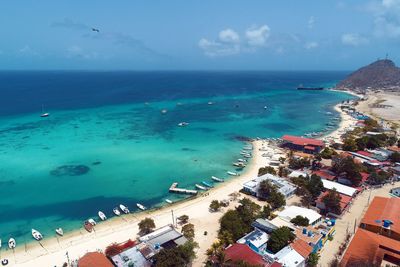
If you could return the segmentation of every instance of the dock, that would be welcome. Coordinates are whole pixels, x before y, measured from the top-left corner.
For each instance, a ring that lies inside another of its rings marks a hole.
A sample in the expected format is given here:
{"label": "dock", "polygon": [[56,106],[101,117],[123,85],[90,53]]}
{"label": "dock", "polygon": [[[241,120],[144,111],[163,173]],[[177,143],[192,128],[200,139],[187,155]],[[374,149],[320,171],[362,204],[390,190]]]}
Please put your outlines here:
{"label": "dock", "polygon": [[182,188],[177,188],[178,184],[179,183],[175,182],[170,186],[169,191],[169,192],[173,193],[186,194],[192,195],[196,195],[198,192],[197,190],[193,190]]}

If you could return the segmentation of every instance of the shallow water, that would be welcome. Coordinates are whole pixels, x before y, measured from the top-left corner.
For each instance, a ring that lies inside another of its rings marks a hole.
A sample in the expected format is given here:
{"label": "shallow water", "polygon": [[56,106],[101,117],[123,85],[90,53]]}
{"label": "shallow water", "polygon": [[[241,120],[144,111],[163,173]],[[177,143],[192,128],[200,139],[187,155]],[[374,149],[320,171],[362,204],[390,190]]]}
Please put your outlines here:
{"label": "shallow water", "polygon": [[[329,85],[344,77],[346,73],[330,72],[158,72],[0,72],[0,195],[0,238],[6,240],[12,235],[19,243],[31,240],[30,228],[38,229],[46,236],[55,236],[54,228],[61,227],[66,231],[80,227],[85,219],[97,216],[98,209],[104,211],[108,216],[112,216],[112,208],[122,203],[135,212],[137,202],[149,207],[163,203],[165,198],[176,199],[183,197],[169,194],[168,189],[172,182],[178,182],[181,187],[194,188],[194,184],[209,180],[212,175],[227,178],[226,171],[234,169],[230,163],[240,157],[239,153],[244,144],[240,139],[244,137],[279,137],[284,134],[301,134],[322,130],[336,113],[332,110],[333,105],[349,97],[345,94],[329,91],[299,91],[295,89],[298,84],[311,85]],[[39,118],[42,103],[51,116],[47,118]],[[191,123],[186,127],[177,127],[182,120]],[[162,108],[169,111],[165,114],[161,113]]]}

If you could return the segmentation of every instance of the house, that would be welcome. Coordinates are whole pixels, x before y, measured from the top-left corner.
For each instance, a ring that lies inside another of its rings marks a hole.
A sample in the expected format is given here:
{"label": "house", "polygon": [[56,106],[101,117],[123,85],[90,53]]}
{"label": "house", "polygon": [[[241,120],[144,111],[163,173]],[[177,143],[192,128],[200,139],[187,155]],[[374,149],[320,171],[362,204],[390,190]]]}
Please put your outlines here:
{"label": "house", "polygon": [[268,220],[262,218],[258,218],[252,223],[252,227],[256,228],[269,234],[273,231],[279,228],[279,227],[272,223]]}
{"label": "house", "polygon": [[305,177],[308,176],[308,173],[304,171],[295,170],[291,172],[288,176],[290,178],[297,178],[301,176]]}
{"label": "house", "polygon": [[258,197],[258,193],[259,185],[262,181],[267,180],[269,181],[276,186],[279,192],[283,194],[286,198],[288,198],[293,195],[296,189],[296,187],[292,184],[286,180],[277,176],[275,176],[271,174],[266,174],[264,175],[256,178],[243,184],[243,191]]}
{"label": "house", "polygon": [[306,259],[302,255],[289,245],[283,248],[275,254],[270,253],[266,253],[264,257],[270,262],[276,261],[286,267],[304,267],[306,263]]}
{"label": "house", "polygon": [[101,267],[113,267],[113,265],[109,260],[103,253],[97,252],[88,252],[82,257],[78,260],[78,266],[81,267],[94,267],[92,266]]}
{"label": "house", "polygon": [[320,179],[324,179],[332,181],[335,180],[336,176],[333,172],[327,169],[319,169],[321,170],[316,170],[311,173],[314,174],[320,177],[322,178]]}
{"label": "house", "polygon": [[283,142],[281,146],[292,150],[301,151],[310,154],[316,154],[320,152],[325,146],[324,142],[320,140],[295,136],[288,135],[284,135],[282,138]]}
{"label": "house", "polygon": [[241,244],[245,244],[249,246],[252,250],[259,254],[264,254],[266,248],[266,244],[268,240],[269,236],[267,233],[256,228],[256,229],[238,240],[237,243]]}
{"label": "house", "polygon": [[[141,243],[137,245],[127,249],[111,257],[111,259],[114,264],[114,266],[119,267],[141,266],[145,267],[149,267],[153,264],[147,259],[151,258],[154,254],[151,255],[151,249],[145,244]],[[146,253],[144,252],[149,251],[150,253]]]}
{"label": "house", "polygon": [[297,216],[301,216],[305,217],[309,220],[309,224],[311,225],[315,225],[322,221],[322,217],[318,212],[314,211],[314,210],[296,206],[285,206],[283,210],[277,214],[279,215],[278,216],[282,218],[286,218],[289,222],[290,221]]}
{"label": "house", "polygon": [[344,195],[346,195],[352,197],[357,193],[357,189],[356,189],[352,187],[348,186],[335,182],[324,179],[321,179],[322,182],[325,189],[327,190],[331,190],[336,189],[336,191]]}
{"label": "house", "polygon": [[323,213],[329,213],[337,217],[338,217],[345,211],[349,209],[352,201],[352,197],[339,193],[340,197],[341,197],[340,204],[340,214],[336,214],[326,210],[326,207],[324,201],[323,203],[323,199],[329,192],[328,190],[320,195],[316,201],[316,207]]}
{"label": "house", "polygon": [[[297,227],[295,231],[295,232],[297,239],[296,239],[299,243],[307,245],[306,247],[309,248],[310,252],[318,252],[323,246],[323,240],[325,232],[317,229],[310,226],[306,227]],[[305,257],[306,258],[309,256]]]}
{"label": "house", "polygon": [[303,258],[308,259],[309,256],[312,252],[313,254],[312,248],[309,244],[301,239],[298,238],[293,241],[293,243],[289,245],[300,254]]}
{"label": "house", "polygon": [[388,265],[400,265],[400,199],[394,198],[375,197],[371,203],[360,224],[360,228],[356,232],[341,262],[341,266],[353,266],[362,263],[363,265],[372,264],[375,266]]}
{"label": "house", "polygon": [[174,247],[185,244],[187,240],[183,235],[183,234],[175,230],[175,228],[171,225],[167,225],[157,229],[150,233],[139,238],[139,241],[144,243],[156,254],[163,248],[169,248]]}
{"label": "house", "polygon": [[255,252],[246,245],[244,244],[235,243],[225,249],[225,258],[227,263],[233,263],[239,261],[243,261],[249,264],[257,266],[264,266],[266,267],[271,265],[267,264],[263,259],[263,257]]}
{"label": "house", "polygon": [[400,187],[396,187],[398,188],[392,188],[390,191],[391,194],[397,197],[400,197]]}

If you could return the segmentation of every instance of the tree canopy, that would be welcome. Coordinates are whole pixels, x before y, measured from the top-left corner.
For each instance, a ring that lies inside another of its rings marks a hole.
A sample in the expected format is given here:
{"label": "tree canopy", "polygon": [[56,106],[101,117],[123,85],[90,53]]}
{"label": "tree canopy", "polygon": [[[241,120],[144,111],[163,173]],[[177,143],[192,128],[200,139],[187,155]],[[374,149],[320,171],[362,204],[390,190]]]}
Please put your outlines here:
{"label": "tree canopy", "polygon": [[298,215],[290,221],[292,223],[298,226],[308,226],[309,224],[309,219],[300,215]]}
{"label": "tree canopy", "polygon": [[399,152],[395,152],[393,153],[389,156],[389,160],[395,163],[396,162],[400,162],[400,154]]}
{"label": "tree canopy", "polygon": [[194,225],[190,223],[185,225],[184,225],[181,230],[182,234],[188,239],[192,241],[195,236],[195,232]]}
{"label": "tree canopy", "polygon": [[337,155],[337,153],[334,149],[327,147],[326,147],[318,154],[322,157],[321,158],[327,159],[331,159],[333,157],[331,156]]}
{"label": "tree canopy", "polygon": [[146,218],[144,219],[138,223],[139,228],[140,232],[140,234],[142,234],[144,235],[149,233],[153,231],[156,226],[154,220],[150,218]]}
{"label": "tree canopy", "polygon": [[270,205],[272,209],[276,209],[281,207],[285,205],[286,201],[284,195],[279,192],[276,186],[271,183],[271,182],[267,180],[264,180],[260,182],[258,190],[257,195],[261,200],[263,200],[267,201]]}
{"label": "tree canopy", "polygon": [[276,253],[286,246],[295,239],[295,235],[288,226],[284,226],[277,229],[273,230],[267,242],[267,247],[271,252],[275,254]]}
{"label": "tree canopy", "polygon": [[334,163],[332,169],[337,175],[345,174],[346,178],[350,180],[353,186],[358,186],[361,181],[362,177],[360,173],[362,171],[363,167],[359,163],[355,163],[352,157],[336,157],[334,161]]}
{"label": "tree canopy", "polygon": [[264,174],[269,174],[276,175],[277,174],[275,169],[271,166],[267,166],[259,168],[258,175],[259,176],[266,175]]}
{"label": "tree canopy", "polygon": [[341,208],[340,204],[341,198],[340,194],[334,189],[332,190],[330,190],[322,199],[325,205],[325,207],[328,212],[332,212],[339,215],[341,212]]}
{"label": "tree canopy", "polygon": [[221,205],[219,201],[217,200],[212,200],[210,204],[209,209],[214,212],[218,211],[221,207]]}
{"label": "tree canopy", "polygon": [[199,245],[195,242],[189,241],[184,244],[173,248],[167,249],[163,249],[158,253],[154,257],[156,267],[165,267],[188,266],[193,260],[196,256],[194,249]]}

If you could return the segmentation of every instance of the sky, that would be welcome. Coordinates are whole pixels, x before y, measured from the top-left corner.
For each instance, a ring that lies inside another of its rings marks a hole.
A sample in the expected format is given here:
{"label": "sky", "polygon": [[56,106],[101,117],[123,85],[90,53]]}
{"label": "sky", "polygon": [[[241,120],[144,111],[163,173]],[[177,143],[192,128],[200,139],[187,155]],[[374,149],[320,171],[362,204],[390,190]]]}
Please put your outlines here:
{"label": "sky", "polygon": [[263,0],[139,0],[99,1],[87,0],[40,0],[10,1],[5,0],[0,2],[0,70],[354,70],[388,54],[390,58],[400,65],[400,0],[355,0],[351,1],[313,0],[302,1],[292,0],[267,1]]}

